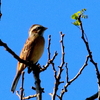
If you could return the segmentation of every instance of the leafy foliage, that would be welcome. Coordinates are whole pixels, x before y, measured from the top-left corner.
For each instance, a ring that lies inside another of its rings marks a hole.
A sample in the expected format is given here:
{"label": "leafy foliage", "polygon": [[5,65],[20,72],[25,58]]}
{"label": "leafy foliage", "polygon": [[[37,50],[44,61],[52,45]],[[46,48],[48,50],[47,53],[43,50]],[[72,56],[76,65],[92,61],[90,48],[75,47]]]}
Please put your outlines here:
{"label": "leafy foliage", "polygon": [[80,25],[79,17],[80,17],[85,19],[89,17],[86,15],[84,15],[84,13],[86,10],[87,9],[82,9],[82,10],[75,13],[70,17],[76,21],[72,23],[75,25],[78,26]]}

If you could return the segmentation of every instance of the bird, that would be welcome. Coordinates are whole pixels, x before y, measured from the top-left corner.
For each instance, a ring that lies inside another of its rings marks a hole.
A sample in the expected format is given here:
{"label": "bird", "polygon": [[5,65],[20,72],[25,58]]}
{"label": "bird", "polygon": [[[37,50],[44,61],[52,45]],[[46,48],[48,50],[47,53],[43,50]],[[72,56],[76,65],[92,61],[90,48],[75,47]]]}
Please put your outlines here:
{"label": "bird", "polygon": [[[38,61],[42,55],[44,50],[45,40],[43,36],[44,31],[47,29],[47,28],[43,26],[38,24],[35,24],[31,26],[29,30],[29,36],[27,40],[26,39],[26,43],[25,43],[23,48],[20,54],[20,58],[24,60],[30,61],[34,64],[38,62]],[[16,88],[22,72],[27,66],[23,63],[19,62],[17,64],[17,69],[16,74],[11,87],[11,91],[14,93]]]}

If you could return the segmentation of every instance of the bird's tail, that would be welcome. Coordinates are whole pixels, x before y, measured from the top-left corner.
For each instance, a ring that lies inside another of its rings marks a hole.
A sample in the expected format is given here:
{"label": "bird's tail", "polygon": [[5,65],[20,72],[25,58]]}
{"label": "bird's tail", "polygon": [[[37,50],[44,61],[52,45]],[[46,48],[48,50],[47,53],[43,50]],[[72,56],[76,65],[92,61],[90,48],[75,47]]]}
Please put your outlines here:
{"label": "bird's tail", "polygon": [[14,93],[15,90],[19,80],[21,75],[21,73],[17,73],[15,77],[11,87],[11,91]]}

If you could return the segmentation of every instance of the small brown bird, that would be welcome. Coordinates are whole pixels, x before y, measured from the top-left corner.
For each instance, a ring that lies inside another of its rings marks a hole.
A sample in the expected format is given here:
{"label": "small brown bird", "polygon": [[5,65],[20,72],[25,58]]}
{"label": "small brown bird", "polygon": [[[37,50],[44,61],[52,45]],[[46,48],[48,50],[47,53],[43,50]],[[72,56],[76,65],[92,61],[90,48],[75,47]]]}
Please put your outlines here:
{"label": "small brown bird", "polygon": [[[24,60],[32,61],[34,65],[38,60],[39,60],[42,55],[43,51],[44,51],[44,47],[45,41],[43,36],[43,32],[48,28],[41,26],[43,25],[41,25],[36,24],[32,26],[29,31],[29,36],[20,54],[20,58]],[[26,67],[26,65],[22,63],[18,62],[17,66],[17,70],[16,75],[13,82],[11,89],[12,92],[14,92],[16,88],[18,82],[22,72]]]}

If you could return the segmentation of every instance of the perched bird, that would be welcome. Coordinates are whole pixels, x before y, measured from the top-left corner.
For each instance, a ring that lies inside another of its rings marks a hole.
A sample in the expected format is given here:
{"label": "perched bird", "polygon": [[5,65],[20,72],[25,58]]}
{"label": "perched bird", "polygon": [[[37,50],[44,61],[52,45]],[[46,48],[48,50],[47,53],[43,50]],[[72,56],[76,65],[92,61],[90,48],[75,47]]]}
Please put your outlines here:
{"label": "perched bird", "polygon": [[[43,25],[41,25],[36,24],[32,26],[29,30],[29,36],[20,54],[20,58],[24,60],[31,61],[33,62],[34,65],[40,58],[41,57],[44,50],[45,38],[44,40],[43,33],[47,28],[42,26]],[[18,62],[17,66],[17,70],[16,75],[12,84],[11,91],[14,92],[16,88],[18,82],[22,72],[27,66],[23,63]]]}

